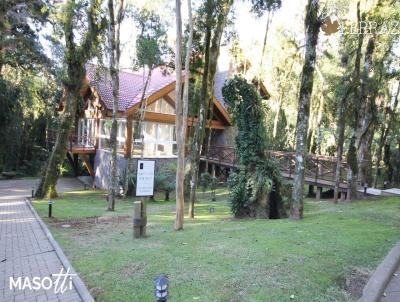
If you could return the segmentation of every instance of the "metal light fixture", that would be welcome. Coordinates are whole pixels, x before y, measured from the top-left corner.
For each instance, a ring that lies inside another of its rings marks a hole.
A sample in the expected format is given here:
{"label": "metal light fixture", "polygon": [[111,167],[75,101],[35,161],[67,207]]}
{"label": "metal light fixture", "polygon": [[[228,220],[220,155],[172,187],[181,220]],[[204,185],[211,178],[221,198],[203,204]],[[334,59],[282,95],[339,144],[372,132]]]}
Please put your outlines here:
{"label": "metal light fixture", "polygon": [[166,302],[168,297],[168,279],[164,276],[160,275],[162,276],[158,276],[155,280],[155,296],[156,302]]}
{"label": "metal light fixture", "polygon": [[48,217],[51,218],[52,218],[52,209],[53,201],[49,200],[48,203]]}

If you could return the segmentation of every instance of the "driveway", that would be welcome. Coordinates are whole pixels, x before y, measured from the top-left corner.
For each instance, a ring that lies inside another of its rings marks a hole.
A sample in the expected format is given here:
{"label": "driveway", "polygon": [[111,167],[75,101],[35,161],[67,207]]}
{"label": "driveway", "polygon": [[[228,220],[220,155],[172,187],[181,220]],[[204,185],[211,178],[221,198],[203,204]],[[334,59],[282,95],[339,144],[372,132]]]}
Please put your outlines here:
{"label": "driveway", "polygon": [[[92,301],[90,295],[83,298],[82,292],[88,292],[84,285],[75,280],[71,282],[67,279],[64,293],[55,290],[55,283],[58,277],[53,274],[65,273],[68,268],[63,263],[63,253],[58,250],[58,245],[48,238],[45,229],[24,198],[31,195],[32,187],[36,185],[38,180],[31,179],[27,180],[10,180],[0,181],[0,301],[4,302],[33,301],[64,301]],[[62,178],[57,185],[57,190],[62,191],[82,189],[83,185],[79,180],[71,178]],[[39,288],[34,289],[34,277],[40,283]],[[20,284],[17,279],[21,279]]]}
{"label": "driveway", "polygon": [[[0,200],[20,199],[24,197],[30,197],[31,195],[32,188],[37,186],[39,182],[39,179],[17,179],[15,180],[0,180]],[[83,183],[76,178],[60,178],[57,184],[56,188],[58,192],[68,191],[75,190],[79,190],[83,189]]]}

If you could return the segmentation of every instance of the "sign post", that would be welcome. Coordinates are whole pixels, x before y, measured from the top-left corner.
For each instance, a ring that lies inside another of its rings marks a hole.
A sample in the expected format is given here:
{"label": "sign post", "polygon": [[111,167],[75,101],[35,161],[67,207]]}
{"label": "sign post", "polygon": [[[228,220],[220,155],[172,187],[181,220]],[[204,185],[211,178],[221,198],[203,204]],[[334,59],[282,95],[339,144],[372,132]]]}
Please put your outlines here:
{"label": "sign post", "polygon": [[[154,180],[155,160],[138,160],[137,168],[136,187],[136,196],[139,197],[146,197],[154,195]],[[141,199],[143,200],[134,202],[134,216],[133,223],[134,229],[133,231],[135,239],[136,238],[146,237],[146,227],[147,221],[146,206],[144,198]]]}
{"label": "sign post", "polygon": [[137,197],[152,196],[154,195],[154,182],[155,160],[138,160],[137,170],[136,191],[136,195]]}

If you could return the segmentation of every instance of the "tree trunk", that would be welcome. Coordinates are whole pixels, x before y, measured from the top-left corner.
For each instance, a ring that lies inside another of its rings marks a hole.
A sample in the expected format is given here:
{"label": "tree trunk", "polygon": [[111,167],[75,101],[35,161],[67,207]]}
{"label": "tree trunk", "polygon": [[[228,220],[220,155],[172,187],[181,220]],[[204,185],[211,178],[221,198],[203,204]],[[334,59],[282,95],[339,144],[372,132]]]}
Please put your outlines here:
{"label": "tree trunk", "polygon": [[81,33],[82,39],[81,45],[76,45],[74,38],[74,19],[76,13],[74,9],[74,1],[67,1],[65,4],[66,9],[63,21],[63,27],[65,42],[66,53],[64,58],[67,68],[67,76],[64,84],[65,94],[65,107],[61,117],[56,142],[49,159],[47,167],[36,192],[36,197],[41,198],[47,196],[51,198],[57,196],[56,185],[59,175],[59,168],[62,163],[66,153],[68,140],[70,133],[74,124],[78,101],[81,96],[82,89],[84,84],[85,72],[84,64],[93,56],[99,42],[99,34],[102,29],[99,25],[100,7],[100,0],[92,0],[86,12],[88,21],[88,32]]}
{"label": "tree trunk", "polygon": [[[357,161],[356,154],[356,148],[355,144],[356,140],[355,128],[356,129],[358,120],[360,103],[359,98],[358,88],[360,84],[360,77],[361,55],[361,50],[363,42],[364,37],[363,33],[358,36],[358,44],[356,54],[354,71],[353,76],[354,81],[352,84],[354,85],[353,94],[353,110],[354,114],[353,125],[353,132],[352,136],[350,140],[348,152],[346,157],[347,157],[348,168],[347,181],[348,188],[347,193],[347,201],[351,200],[353,196],[356,196],[357,192],[357,178],[358,170],[356,162]],[[360,32],[360,27],[361,23],[359,23],[365,19],[361,16],[360,7],[360,1],[358,1],[357,6],[357,19],[358,29]]]}
{"label": "tree trunk", "polygon": [[376,171],[374,179],[374,188],[378,187],[377,186],[378,178],[381,174],[380,168],[380,164],[382,159],[382,153],[384,146],[386,143],[387,137],[392,127],[394,121],[396,109],[397,109],[398,102],[400,91],[400,82],[399,82],[394,102],[393,107],[388,110],[385,108],[386,112],[384,118],[384,123],[382,124],[381,133],[377,153],[377,158]]}
{"label": "tree trunk", "polygon": [[356,130],[356,144],[357,150],[358,172],[358,179],[361,185],[370,184],[370,169],[368,163],[371,159],[371,149],[372,137],[374,132],[375,104],[375,96],[372,89],[369,76],[372,65],[372,57],[375,47],[375,38],[371,37],[368,42],[366,51],[363,70],[363,80],[360,89],[360,112]]}
{"label": "tree trunk", "polygon": [[61,120],[57,133],[57,138],[51,154],[44,174],[35,195],[39,198],[45,198],[43,197],[53,198],[57,197],[56,185],[59,175],[61,165],[66,155],[67,145],[69,141],[69,137],[75,121],[75,114],[77,107],[78,100],[80,97],[79,90],[67,88],[65,94],[65,103],[64,112],[62,113]]}
{"label": "tree trunk", "polygon": [[108,211],[114,211],[115,207],[115,198],[118,188],[118,174],[117,151],[117,135],[118,127],[117,120],[119,97],[119,70],[120,48],[120,32],[119,30],[122,17],[123,1],[125,0],[120,0],[120,5],[117,19],[116,20],[114,9],[114,0],[108,0],[109,18],[110,18],[109,29],[109,52],[110,64],[109,68],[112,85],[113,101],[112,126],[110,136],[111,153],[110,170],[110,176],[108,198]]}
{"label": "tree trunk", "polygon": [[189,70],[189,66],[191,55],[193,28],[191,0],[188,0],[189,32],[189,38],[187,44],[187,50],[185,60],[185,76],[183,93],[182,97],[182,59],[181,61],[182,31],[181,6],[180,0],[176,0],[176,24],[177,30],[176,53],[175,59],[176,81],[175,93],[176,99],[176,135],[178,151],[177,169],[176,176],[176,213],[175,230],[179,230],[183,229],[184,211],[184,190],[185,168],[185,156],[186,136],[187,130],[188,108],[189,78],[190,74]]}
{"label": "tree trunk", "polygon": [[[338,138],[337,161],[335,175],[334,202],[337,203],[338,201],[339,186],[341,174],[341,169],[343,153],[344,138],[345,126],[345,114],[347,106],[347,100],[351,93],[357,90],[359,85],[360,79],[360,72],[361,50],[363,42],[363,35],[358,35],[358,42],[355,59],[354,68],[352,75],[351,81],[348,86],[345,93],[340,102],[338,112],[338,120],[337,124],[338,132]],[[360,27],[361,16],[360,11],[360,2],[358,2],[357,7],[357,23]]]}
{"label": "tree trunk", "polygon": [[334,200],[334,204],[338,202],[339,188],[340,183],[341,171],[343,152],[344,139],[345,129],[345,112],[347,99],[347,95],[345,95],[341,100],[339,106],[338,112],[337,129],[337,143],[338,145],[337,150],[337,154],[335,174]]}
{"label": "tree trunk", "polygon": [[261,78],[263,70],[263,61],[265,54],[267,42],[267,40],[269,29],[270,24],[271,10],[268,10],[267,21],[265,33],[263,43],[262,53],[261,54],[260,67],[258,81],[257,83],[260,83]]}
{"label": "tree trunk", "polygon": [[[201,151],[208,114],[208,109],[211,105],[213,101],[213,87],[220,47],[221,39],[226,23],[229,12],[233,2],[230,0],[226,0],[218,4],[222,6],[217,17],[217,25],[216,23],[214,34],[211,42],[211,21],[208,19],[205,41],[205,63],[202,81],[199,115],[198,121],[195,132],[192,153],[192,171],[190,187],[189,210],[189,217],[194,219],[194,203],[196,199],[196,192],[198,177],[200,158]],[[208,0],[207,3],[207,18],[211,18],[212,16],[212,1]]]}
{"label": "tree trunk", "polygon": [[212,0],[207,0],[206,7],[206,29],[204,45],[205,52],[204,57],[204,70],[202,76],[202,82],[200,94],[200,102],[198,112],[198,121],[195,127],[193,138],[191,153],[191,174],[190,187],[189,206],[188,215],[190,218],[194,218],[194,204],[196,197],[196,190],[198,178],[198,173],[201,149],[201,145],[202,143],[208,104],[209,97],[208,88],[208,79],[210,51],[211,37],[212,15],[213,11],[212,6]]}
{"label": "tree trunk", "polygon": [[306,10],[305,26],[306,32],[306,42],[305,59],[302,72],[297,121],[296,130],[296,147],[295,166],[290,216],[293,219],[301,219],[303,216],[303,202],[304,180],[305,158],[305,153],[307,149],[306,143],[308,128],[308,123],[310,107],[310,102],[313,86],[314,73],[316,58],[316,48],[320,26],[320,21],[318,16],[319,4],[319,0],[308,0],[308,4]]}

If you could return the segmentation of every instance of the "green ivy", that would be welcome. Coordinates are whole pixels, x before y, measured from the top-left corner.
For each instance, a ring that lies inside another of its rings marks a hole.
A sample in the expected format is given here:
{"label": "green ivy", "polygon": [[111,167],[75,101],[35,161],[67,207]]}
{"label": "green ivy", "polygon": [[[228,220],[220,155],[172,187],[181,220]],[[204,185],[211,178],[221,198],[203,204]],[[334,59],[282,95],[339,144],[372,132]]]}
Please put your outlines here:
{"label": "green ivy", "polygon": [[236,150],[240,167],[238,172],[231,175],[228,183],[230,191],[230,196],[231,210],[236,217],[250,216],[251,217],[269,217],[269,200],[268,196],[271,192],[275,192],[276,200],[281,203],[279,191],[281,180],[280,172],[274,159],[267,155],[267,144],[265,120],[266,109],[258,92],[253,84],[247,82],[244,78],[236,76],[231,80],[226,83],[222,90],[224,98],[227,104],[227,108],[238,131],[236,139]]}

